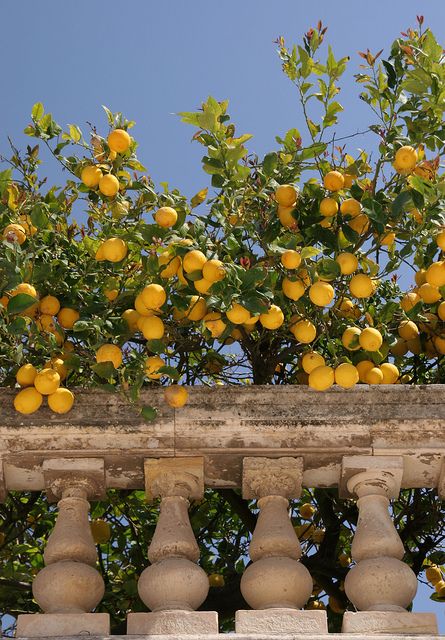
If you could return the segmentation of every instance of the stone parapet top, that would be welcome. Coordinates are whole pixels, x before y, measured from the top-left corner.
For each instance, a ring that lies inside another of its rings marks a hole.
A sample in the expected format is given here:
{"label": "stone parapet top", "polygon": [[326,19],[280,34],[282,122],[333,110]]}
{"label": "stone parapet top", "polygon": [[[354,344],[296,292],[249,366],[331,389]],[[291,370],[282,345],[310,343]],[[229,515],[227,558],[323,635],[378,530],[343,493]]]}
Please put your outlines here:
{"label": "stone parapet top", "polygon": [[400,456],[403,460],[402,488],[439,488],[439,493],[445,494],[445,385],[414,386],[402,385],[358,385],[349,391],[334,387],[322,394],[303,386],[260,386],[191,387],[188,405],[176,411],[165,404],[162,389],[158,387],[143,389],[140,400],[159,409],[155,422],[147,422],[117,394],[110,394],[96,390],[74,390],[76,400],[73,411],[65,415],[53,414],[46,406],[30,416],[19,415],[13,408],[14,389],[0,389],[0,500],[7,490],[44,490],[45,486],[43,463],[45,459],[90,457],[104,460],[106,488],[127,489],[144,489],[144,461],[151,458],[204,457],[204,482],[206,487],[241,488],[243,458],[253,456],[302,458],[303,464],[303,487],[336,487],[341,483],[343,456]]}
{"label": "stone parapet top", "polygon": [[[445,636],[419,635],[387,635],[383,634],[373,635],[331,633],[327,635],[297,634],[238,634],[231,633],[229,634],[197,634],[192,636],[188,634],[174,636],[175,640],[212,640],[221,640],[225,637],[233,637],[237,640],[327,640],[344,640],[351,636],[356,640],[376,640],[377,637],[382,640],[439,640]],[[134,640],[172,640],[172,635],[126,635],[92,636],[88,635],[88,640],[127,640],[131,638]],[[66,640],[69,638],[79,638],[79,636],[51,636],[51,640]],[[20,640],[32,640],[22,636]]]}

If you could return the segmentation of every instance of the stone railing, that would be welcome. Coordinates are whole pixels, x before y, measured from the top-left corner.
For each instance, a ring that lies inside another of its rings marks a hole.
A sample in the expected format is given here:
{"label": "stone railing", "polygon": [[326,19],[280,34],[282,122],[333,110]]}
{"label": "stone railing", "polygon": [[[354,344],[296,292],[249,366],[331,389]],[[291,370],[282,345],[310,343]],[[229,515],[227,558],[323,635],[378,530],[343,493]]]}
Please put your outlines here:
{"label": "stone railing", "polygon": [[96,551],[88,521],[89,500],[103,498],[108,488],[129,489],[144,488],[148,499],[160,498],[160,517],[147,554],[151,565],[141,573],[138,586],[140,597],[151,612],[128,614],[128,635],[210,635],[218,633],[217,612],[197,611],[209,592],[208,578],[198,564],[199,549],[191,528],[188,513],[189,501],[201,498],[205,487],[240,488],[246,500],[257,499],[259,514],[248,552],[252,561],[241,579],[241,592],[251,609],[236,612],[236,632],[241,638],[248,634],[304,634],[307,638],[328,633],[325,611],[301,610],[313,592],[311,575],[299,560],[302,551],[288,514],[289,500],[299,497],[302,487],[338,487],[341,497],[357,499],[359,518],[352,546],[354,564],[345,581],[346,594],[358,612],[345,612],[342,634],[437,635],[437,625],[434,614],[407,612],[417,588],[416,576],[402,560],[405,550],[388,512],[389,500],[396,498],[401,488],[432,488],[445,497],[445,387],[361,386],[347,392],[334,388],[322,394],[301,386],[192,388],[188,405],[177,412],[162,403],[160,389],[144,391],[144,401],[159,407],[158,420],[147,424],[117,396],[95,392],[77,392],[73,412],[61,417],[43,409],[25,418],[12,409],[13,390],[0,390],[0,498],[4,499],[8,491],[45,490],[51,501],[58,501],[58,519],[44,552],[45,568],[38,573],[33,584],[34,597],[44,613],[18,616],[18,637],[68,636],[82,634],[105,636],[109,633],[108,614],[92,613],[104,594],[103,580],[96,569]]}

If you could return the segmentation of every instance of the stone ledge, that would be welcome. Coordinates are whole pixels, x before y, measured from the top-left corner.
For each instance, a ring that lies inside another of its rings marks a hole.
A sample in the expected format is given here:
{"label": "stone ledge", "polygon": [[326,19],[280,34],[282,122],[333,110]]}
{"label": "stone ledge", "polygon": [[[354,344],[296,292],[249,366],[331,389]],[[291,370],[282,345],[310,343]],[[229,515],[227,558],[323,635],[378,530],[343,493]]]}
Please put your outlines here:
{"label": "stone ledge", "polygon": [[334,487],[339,485],[342,456],[361,455],[402,456],[404,463],[402,486],[413,488],[445,488],[445,472],[441,471],[445,457],[445,385],[415,386],[393,385],[359,385],[348,391],[335,387],[321,394],[302,386],[269,386],[192,387],[188,404],[178,411],[164,405],[161,388],[145,389],[141,395],[141,401],[159,408],[157,421],[148,424],[118,396],[94,390],[75,391],[76,399],[73,411],[65,415],[55,415],[46,407],[29,416],[22,416],[13,409],[14,389],[0,389],[0,495],[7,490],[43,490],[42,460],[55,457],[94,457],[104,459],[107,488],[142,489],[144,485],[143,461],[147,458],[169,458],[177,456],[204,456],[205,486],[240,488],[242,461],[245,456],[302,457],[304,462],[303,485],[309,487]]}
{"label": "stone ledge", "polygon": [[[235,640],[347,640],[348,634],[337,634],[331,633],[327,635],[301,634],[280,634],[276,635],[260,633],[256,634],[231,634],[200,634],[191,636],[187,634],[179,634],[174,636],[174,640],[224,640],[224,638],[232,638]],[[110,636],[88,636],[88,640],[126,640],[130,637],[134,640],[173,640],[171,635],[114,635]],[[380,640],[439,640],[445,636],[417,635],[418,634],[404,635],[389,635],[379,634]],[[376,640],[376,635],[371,635],[353,634],[354,640]],[[79,638],[79,636],[53,636],[50,640],[67,640],[67,638]],[[28,640],[28,637],[21,637],[21,640]]]}

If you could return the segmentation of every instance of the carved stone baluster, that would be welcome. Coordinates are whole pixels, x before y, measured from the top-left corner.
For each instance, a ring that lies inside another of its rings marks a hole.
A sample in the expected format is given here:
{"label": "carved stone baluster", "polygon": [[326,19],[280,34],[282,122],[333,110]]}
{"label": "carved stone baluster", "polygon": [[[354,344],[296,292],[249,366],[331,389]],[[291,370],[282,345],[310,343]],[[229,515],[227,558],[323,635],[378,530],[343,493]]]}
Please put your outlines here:
{"label": "carved stone baluster", "polygon": [[289,499],[298,497],[301,492],[303,469],[302,458],[283,458],[277,459],[248,457],[243,460],[243,498],[248,499],[257,499],[260,511],[249,549],[249,554],[252,562],[244,572],[241,582],[241,591],[246,601],[254,610],[244,610],[236,612],[236,632],[241,633],[300,633],[322,634],[327,633],[326,613],[322,611],[298,611],[307,603],[313,588],[313,582],[308,570],[298,561],[301,555],[300,543],[290,520],[288,511]]}
{"label": "carved stone baluster", "polygon": [[88,498],[104,498],[105,479],[103,459],[85,459],[55,459],[43,461],[43,473],[49,499],[53,501],[58,500],[58,514],[56,524],[48,539],[44,554],[45,568],[38,573],[33,583],[33,594],[36,601],[43,610],[44,614],[27,614],[18,616],[16,637],[43,637],[86,634],[91,635],[108,635],[110,630],[109,615],[104,613],[89,613],[98,605],[104,594],[103,579],[95,568],[97,556],[88,518],[89,508]]}
{"label": "carved stone baluster", "polygon": [[157,497],[161,497],[160,514],[154,535],[148,550],[148,558],[152,564],[143,571],[138,582],[139,595],[152,613],[132,613],[128,615],[127,630],[128,635],[167,634],[197,634],[218,633],[218,618],[216,612],[198,612],[194,611],[206,600],[209,588],[208,576],[197,564],[199,557],[199,549],[191,527],[188,513],[189,499],[202,499],[204,488],[203,458],[195,458],[149,459],[145,461],[145,471],[146,493],[149,500]]}
{"label": "carved stone baluster", "polygon": [[348,612],[344,614],[342,631],[346,633],[405,634],[438,634],[435,614],[423,613],[410,613],[406,611],[417,591],[417,578],[409,566],[403,562],[404,548],[388,511],[389,501],[398,497],[403,475],[403,458],[388,456],[352,456],[343,458],[342,479],[342,492],[344,497],[356,496],[359,516],[352,547],[352,558],[357,563],[349,572],[345,580],[345,591],[350,601],[359,609],[358,613]]}

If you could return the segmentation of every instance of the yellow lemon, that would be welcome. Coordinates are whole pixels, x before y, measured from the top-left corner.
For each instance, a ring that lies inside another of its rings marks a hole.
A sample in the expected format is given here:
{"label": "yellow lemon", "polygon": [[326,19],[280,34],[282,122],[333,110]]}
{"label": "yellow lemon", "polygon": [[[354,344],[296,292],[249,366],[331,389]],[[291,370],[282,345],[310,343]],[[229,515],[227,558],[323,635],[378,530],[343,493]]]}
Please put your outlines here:
{"label": "yellow lemon", "polygon": [[267,329],[273,330],[279,328],[283,324],[284,320],[284,315],[280,307],[276,305],[272,305],[267,312],[260,314],[259,319],[263,327]]}
{"label": "yellow lemon", "polygon": [[141,316],[148,317],[154,315],[154,310],[150,308],[147,307],[142,300],[141,294],[138,294],[135,299],[134,303],[135,309],[138,313]]}
{"label": "yellow lemon", "polygon": [[211,283],[216,282],[223,280],[226,274],[225,266],[220,260],[216,259],[212,259],[205,262],[202,268],[203,278],[204,278]]}
{"label": "yellow lemon", "polygon": [[352,388],[356,384],[359,382],[359,374],[357,368],[353,365],[349,363],[343,363],[335,368],[334,375],[335,379],[335,383],[342,387],[346,389]]}
{"label": "yellow lemon", "polygon": [[68,374],[68,369],[64,362],[63,358],[53,357],[50,361],[45,364],[44,368],[46,369],[50,368],[56,370],[59,375],[62,382],[67,376]]}
{"label": "yellow lemon", "polygon": [[440,569],[436,565],[432,565],[425,570],[425,574],[426,578],[432,585],[436,585],[438,582],[442,580],[442,573]]}
{"label": "yellow lemon", "polygon": [[164,397],[168,405],[174,408],[180,408],[184,406],[187,402],[188,398],[188,393],[187,389],[183,386],[176,385],[172,385],[164,388]]}
{"label": "yellow lemon", "polygon": [[103,174],[99,167],[94,165],[90,165],[83,168],[81,174],[81,179],[85,186],[89,188],[94,188],[98,186],[101,178],[102,178]]}
{"label": "yellow lemon", "polygon": [[408,346],[405,340],[403,340],[399,338],[390,348],[391,353],[395,356],[397,357],[401,357],[405,355],[408,351]]}
{"label": "yellow lemon", "polygon": [[361,205],[359,201],[353,198],[349,198],[342,201],[340,206],[340,210],[343,215],[348,215],[354,218],[361,214]]}
{"label": "yellow lemon", "polygon": [[407,312],[413,309],[415,305],[421,301],[421,297],[417,293],[413,292],[409,292],[405,294],[400,303],[401,308],[406,312]]}
{"label": "yellow lemon", "polygon": [[401,338],[405,340],[410,340],[416,338],[419,334],[419,330],[417,326],[413,321],[409,320],[403,320],[398,327],[398,333]]}
{"label": "yellow lemon", "polygon": [[351,275],[357,270],[358,266],[358,261],[357,257],[353,254],[348,252],[341,252],[336,258],[336,262],[339,264],[341,273],[343,275]]}
{"label": "yellow lemon", "polygon": [[406,145],[398,149],[395,155],[395,162],[398,168],[404,171],[410,171],[414,169],[417,163],[418,159],[418,155],[415,149],[411,146]]}
{"label": "yellow lemon", "polygon": [[212,287],[213,283],[209,281],[205,278],[200,278],[202,279],[196,280],[193,283],[194,288],[200,293],[204,295],[208,293],[209,289]]}
{"label": "yellow lemon", "polygon": [[350,189],[356,177],[356,176],[346,173],[344,175],[344,188],[346,189]]}
{"label": "yellow lemon", "polygon": [[316,336],[316,328],[314,324],[310,321],[306,319],[302,319],[290,325],[290,330],[294,336],[297,341],[304,344],[309,344],[315,340]]}
{"label": "yellow lemon", "polygon": [[368,275],[364,274],[357,274],[353,275],[349,284],[349,289],[352,295],[357,298],[367,298],[373,295],[375,288],[374,282],[372,280]]}
{"label": "yellow lemon", "polygon": [[103,344],[96,352],[96,359],[97,363],[107,362],[111,362],[116,370],[122,363],[123,359],[121,348],[116,345],[110,344]]}
{"label": "yellow lemon", "polygon": [[13,290],[9,293],[10,297],[13,297],[21,293],[24,293],[37,299],[38,299],[38,295],[36,290],[34,286],[28,283],[20,283],[20,284],[16,286],[14,290]]}
{"label": "yellow lemon", "polygon": [[70,411],[74,403],[74,397],[73,393],[69,390],[65,388],[59,388],[53,393],[48,396],[48,405],[53,412],[60,414],[64,414]]}
{"label": "yellow lemon", "polygon": [[334,290],[332,286],[327,282],[322,281],[318,281],[311,285],[309,289],[309,295],[311,302],[317,306],[323,307],[328,305],[332,302],[334,295]]}
{"label": "yellow lemon", "polygon": [[95,519],[90,524],[91,534],[96,545],[99,544],[106,544],[109,540],[111,536],[111,528],[108,522],[101,519]]}
{"label": "yellow lemon", "polygon": [[367,327],[360,333],[359,338],[359,344],[365,351],[372,352],[379,350],[383,343],[383,339],[380,331],[372,327]]}
{"label": "yellow lemon", "polygon": [[426,282],[420,286],[418,290],[419,295],[425,303],[429,304],[433,304],[441,299],[441,294],[438,287],[428,283]]}
{"label": "yellow lemon", "polygon": [[127,324],[129,329],[132,333],[136,332],[137,328],[137,324],[140,314],[134,309],[127,309],[122,313],[122,317]]}
{"label": "yellow lemon", "polygon": [[299,508],[299,513],[302,518],[307,519],[311,519],[313,516],[316,510],[314,506],[312,504],[308,503],[303,503]]}
{"label": "yellow lemon", "polygon": [[210,587],[219,588],[223,587],[225,585],[225,581],[223,576],[219,574],[215,573],[211,573],[208,578]]}
{"label": "yellow lemon", "polygon": [[189,306],[185,313],[185,317],[192,321],[198,321],[202,320],[207,313],[207,306],[206,302],[203,297],[197,296],[192,296],[190,300]]}
{"label": "yellow lemon", "polygon": [[3,231],[3,238],[10,242],[16,242],[21,246],[26,240],[26,233],[25,229],[22,225],[16,224],[8,224]]}
{"label": "yellow lemon", "polygon": [[164,360],[158,355],[154,355],[146,358],[145,363],[145,372],[146,376],[150,379],[159,379],[162,377],[162,373],[159,373],[159,369],[165,366]]}
{"label": "yellow lemon", "polygon": [[131,138],[127,131],[120,129],[116,129],[111,131],[109,135],[107,140],[110,150],[119,153],[125,153],[129,148],[131,144]]}
{"label": "yellow lemon", "polygon": [[282,290],[285,296],[295,301],[302,297],[305,292],[305,286],[300,279],[295,280],[291,280],[288,278],[284,278],[282,285]]}
{"label": "yellow lemon", "polygon": [[217,312],[210,312],[205,315],[203,319],[206,327],[210,332],[212,337],[216,338],[220,337],[225,330],[227,325],[223,322],[221,313]]}
{"label": "yellow lemon", "polygon": [[195,271],[201,271],[204,265],[207,261],[206,257],[201,251],[197,250],[192,250],[187,253],[183,258],[182,264],[183,270],[187,273],[191,273]]}
{"label": "yellow lemon", "polygon": [[33,385],[35,378],[37,374],[37,369],[33,365],[28,363],[29,364],[22,365],[18,370],[16,374],[16,380],[18,384],[22,387],[27,387]]}
{"label": "yellow lemon", "polygon": [[324,365],[316,368],[309,374],[309,378],[308,383],[311,388],[318,391],[322,391],[326,390],[332,386],[335,381],[335,377],[334,370],[332,367]]}
{"label": "yellow lemon", "polygon": [[295,269],[299,267],[301,263],[301,254],[294,250],[286,250],[281,256],[281,262],[283,266],[287,269]]}
{"label": "yellow lemon", "polygon": [[373,385],[377,384],[381,384],[383,383],[384,375],[382,371],[379,367],[375,366],[374,365],[367,373],[365,377],[365,383]]}
{"label": "yellow lemon", "polygon": [[40,301],[39,305],[39,309],[41,313],[53,316],[57,315],[60,309],[60,303],[56,296],[48,295],[43,297]]}
{"label": "yellow lemon", "polygon": [[279,205],[278,210],[278,215],[281,225],[288,228],[293,228],[297,226],[297,222],[295,218],[292,214],[295,208],[295,204],[291,206],[286,207]]}
{"label": "yellow lemon", "polygon": [[369,219],[367,215],[362,213],[357,216],[348,222],[349,227],[355,231],[360,235],[363,235],[368,230],[369,226]]}
{"label": "yellow lemon", "polygon": [[163,306],[167,298],[165,289],[161,285],[153,283],[148,285],[141,291],[139,295],[142,302],[148,310],[149,309],[156,310]]}
{"label": "yellow lemon", "polygon": [[138,328],[141,332],[146,340],[161,339],[164,335],[165,331],[165,327],[162,319],[157,316],[154,315],[150,316],[141,316],[138,321]]}
{"label": "yellow lemon", "polygon": [[331,217],[337,214],[339,207],[337,202],[334,198],[326,197],[321,200],[319,207],[319,211],[322,216],[327,217]]}
{"label": "yellow lemon", "polygon": [[325,365],[325,361],[324,357],[320,354],[314,351],[310,351],[305,353],[302,358],[301,362],[303,370],[308,374],[310,374],[312,370],[320,366]]}
{"label": "yellow lemon", "polygon": [[296,202],[297,196],[297,192],[294,186],[288,184],[284,184],[277,187],[275,194],[275,199],[279,205],[286,207],[291,207]]}
{"label": "yellow lemon", "polygon": [[102,253],[103,259],[107,260],[114,263],[122,261],[126,257],[128,250],[127,246],[124,240],[116,237],[113,237],[106,240],[101,246]]}
{"label": "yellow lemon", "polygon": [[236,324],[242,324],[246,322],[250,319],[250,312],[244,307],[238,303],[234,303],[226,312],[226,316],[231,323]]}
{"label": "yellow lemon", "polygon": [[445,261],[440,261],[434,263],[430,265],[426,271],[426,282],[431,285],[437,287],[441,287],[445,285]]}
{"label": "yellow lemon", "polygon": [[167,228],[172,227],[176,224],[178,217],[176,210],[171,207],[166,206],[160,208],[156,213],[154,217],[157,224],[163,228]]}
{"label": "yellow lemon", "polygon": [[324,176],[323,181],[324,187],[331,192],[335,192],[341,190],[344,186],[344,177],[340,172],[336,171],[330,171]]}
{"label": "yellow lemon", "polygon": [[78,320],[80,316],[79,312],[74,309],[70,308],[62,308],[57,315],[57,319],[60,326],[65,329],[70,330],[73,328],[74,323]]}
{"label": "yellow lemon", "polygon": [[445,230],[442,230],[437,236],[436,234],[435,240],[439,248],[443,251],[445,251]]}
{"label": "yellow lemon", "polygon": [[99,189],[102,194],[108,197],[115,197],[119,190],[119,181],[114,175],[110,174],[105,174],[100,178],[99,185]]}
{"label": "yellow lemon", "polygon": [[171,278],[176,275],[180,266],[181,261],[179,256],[174,256],[168,253],[164,253],[159,256],[158,261],[159,266],[165,266],[160,272],[160,276],[165,279]]}
{"label": "yellow lemon", "polygon": [[52,369],[43,369],[42,371],[38,372],[36,376],[34,381],[34,385],[38,392],[43,395],[48,395],[53,393],[59,388],[60,384],[60,376],[58,372]]}
{"label": "yellow lemon", "polygon": [[375,365],[372,361],[368,360],[362,360],[355,365],[358,372],[360,382],[366,382],[366,377],[370,370],[375,367]]}
{"label": "yellow lemon", "polygon": [[33,413],[39,409],[42,403],[43,399],[42,394],[37,391],[34,387],[28,387],[18,392],[14,399],[14,407],[17,412],[27,415]]}
{"label": "yellow lemon", "polygon": [[383,377],[382,384],[395,384],[399,377],[400,373],[398,369],[394,364],[390,363],[382,363],[380,366],[380,370],[382,371]]}
{"label": "yellow lemon", "polygon": [[352,351],[356,351],[360,349],[360,344],[359,339],[361,334],[361,330],[357,327],[349,327],[343,332],[341,340],[343,345],[347,350]]}
{"label": "yellow lemon", "polygon": [[438,307],[437,312],[440,319],[445,322],[445,301],[442,301]]}

